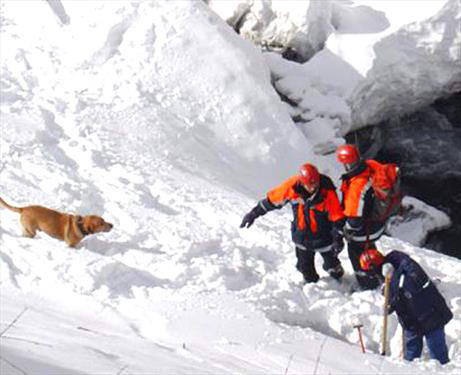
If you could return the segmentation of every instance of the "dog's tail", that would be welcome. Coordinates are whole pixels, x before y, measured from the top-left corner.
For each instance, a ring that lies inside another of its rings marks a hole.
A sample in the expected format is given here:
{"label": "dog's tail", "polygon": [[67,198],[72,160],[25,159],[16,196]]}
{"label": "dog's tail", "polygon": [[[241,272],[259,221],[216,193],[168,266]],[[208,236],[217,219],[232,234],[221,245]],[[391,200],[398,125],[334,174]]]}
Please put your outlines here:
{"label": "dog's tail", "polygon": [[11,206],[7,203],[1,198],[0,199],[0,205],[1,205],[6,208],[14,212],[21,213],[22,213],[23,209],[24,208],[15,207]]}

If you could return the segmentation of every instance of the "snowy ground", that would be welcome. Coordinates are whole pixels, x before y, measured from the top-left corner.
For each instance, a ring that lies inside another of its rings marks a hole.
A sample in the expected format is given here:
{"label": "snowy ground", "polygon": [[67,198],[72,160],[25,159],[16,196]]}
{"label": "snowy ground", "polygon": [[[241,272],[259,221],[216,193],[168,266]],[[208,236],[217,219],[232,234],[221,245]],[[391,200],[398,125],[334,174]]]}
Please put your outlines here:
{"label": "snowy ground", "polygon": [[[3,374],[79,374],[310,373],[314,374],[435,373],[458,374],[461,370],[461,265],[458,261],[386,236],[378,243],[384,252],[396,249],[408,252],[437,280],[456,317],[445,329],[452,362],[443,368],[426,357],[410,365],[400,359],[400,333],[394,316],[390,321],[390,357],[379,356],[382,296],[377,292],[349,292],[355,281],[345,253],[340,256],[347,271],[343,284],[337,284],[318,268],[322,277],[318,284],[301,287],[289,234],[290,213],[286,210],[262,217],[250,230],[238,229],[242,217],[271,186],[295,172],[300,162],[311,160],[332,176],[340,173],[331,156],[318,156],[313,149],[329,129],[307,134],[293,125],[287,111],[271,87],[267,61],[251,43],[243,41],[201,2],[63,2],[70,23],[62,25],[45,2],[1,2],[2,35],[1,70],[1,197],[13,205],[41,204],[64,212],[97,213],[115,225],[113,232],[86,238],[77,250],[41,234],[34,239],[22,238],[17,214],[1,209],[0,276],[1,287],[0,344],[0,369]],[[367,355],[361,354],[354,322],[362,322]]]}

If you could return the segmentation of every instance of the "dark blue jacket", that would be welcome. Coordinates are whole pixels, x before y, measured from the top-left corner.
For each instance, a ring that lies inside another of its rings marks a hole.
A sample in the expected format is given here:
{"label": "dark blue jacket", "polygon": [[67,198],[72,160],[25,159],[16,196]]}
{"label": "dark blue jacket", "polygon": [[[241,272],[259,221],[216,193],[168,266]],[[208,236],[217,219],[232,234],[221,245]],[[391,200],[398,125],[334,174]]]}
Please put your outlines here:
{"label": "dark blue jacket", "polygon": [[421,266],[407,255],[399,251],[394,250],[385,256],[385,263],[391,263],[394,269],[391,279],[390,288],[389,313],[395,311],[401,324],[405,330],[409,330],[419,334],[425,334],[434,330],[442,327],[452,319],[453,315],[442,296]]}

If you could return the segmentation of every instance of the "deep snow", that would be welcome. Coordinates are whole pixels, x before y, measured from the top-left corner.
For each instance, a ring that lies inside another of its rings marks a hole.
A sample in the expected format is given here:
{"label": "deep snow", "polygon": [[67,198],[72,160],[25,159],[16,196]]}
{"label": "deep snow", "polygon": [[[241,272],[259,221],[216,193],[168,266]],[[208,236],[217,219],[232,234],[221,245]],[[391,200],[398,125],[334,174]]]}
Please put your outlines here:
{"label": "deep snow", "polygon": [[[41,234],[34,239],[21,238],[17,214],[2,208],[0,229],[1,333],[0,371],[5,374],[291,373],[458,373],[461,369],[460,341],[461,331],[461,268],[459,261],[386,236],[378,244],[384,252],[399,248],[413,256],[437,280],[456,317],[445,329],[452,362],[444,368],[426,358],[409,365],[400,361],[400,333],[394,315],[390,320],[390,358],[377,355],[380,336],[382,296],[375,291],[349,293],[355,282],[345,252],[340,255],[347,272],[342,285],[328,278],[318,265],[321,281],[302,289],[289,236],[290,210],[268,214],[247,231],[237,228],[242,217],[270,187],[296,172],[299,163],[309,160],[336,178],[340,173],[332,155],[323,155],[318,145],[342,141],[335,127],[296,128],[271,85],[271,75],[279,69],[281,78],[300,73],[298,67],[261,54],[255,46],[239,37],[201,1],[150,2],[64,2],[58,19],[45,2],[3,1],[1,5],[1,197],[13,205],[41,204],[61,211],[99,214],[116,225],[112,233],[88,237],[77,250]],[[331,84],[328,71],[338,60],[325,52],[301,68],[309,71],[316,100],[315,118],[331,113],[348,115],[350,109],[340,100],[351,86]],[[414,228],[400,232],[417,242],[425,235],[426,222],[432,227],[446,225],[446,217],[412,201],[420,209],[422,222],[402,223]],[[357,320],[364,324],[365,356],[359,350],[357,332],[352,326]],[[279,84],[294,92],[301,89],[297,81],[286,78]]]}

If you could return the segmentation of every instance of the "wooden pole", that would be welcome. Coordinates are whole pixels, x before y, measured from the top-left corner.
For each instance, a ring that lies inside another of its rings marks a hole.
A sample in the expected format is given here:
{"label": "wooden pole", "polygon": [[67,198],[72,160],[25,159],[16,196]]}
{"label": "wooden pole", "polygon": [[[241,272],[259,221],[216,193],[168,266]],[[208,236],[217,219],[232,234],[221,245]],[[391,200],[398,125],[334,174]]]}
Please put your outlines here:
{"label": "wooden pole", "polygon": [[386,273],[385,277],[384,286],[384,295],[383,316],[383,320],[381,340],[381,355],[386,355],[387,353],[387,341],[388,321],[389,293],[390,285],[390,281],[391,275]]}

